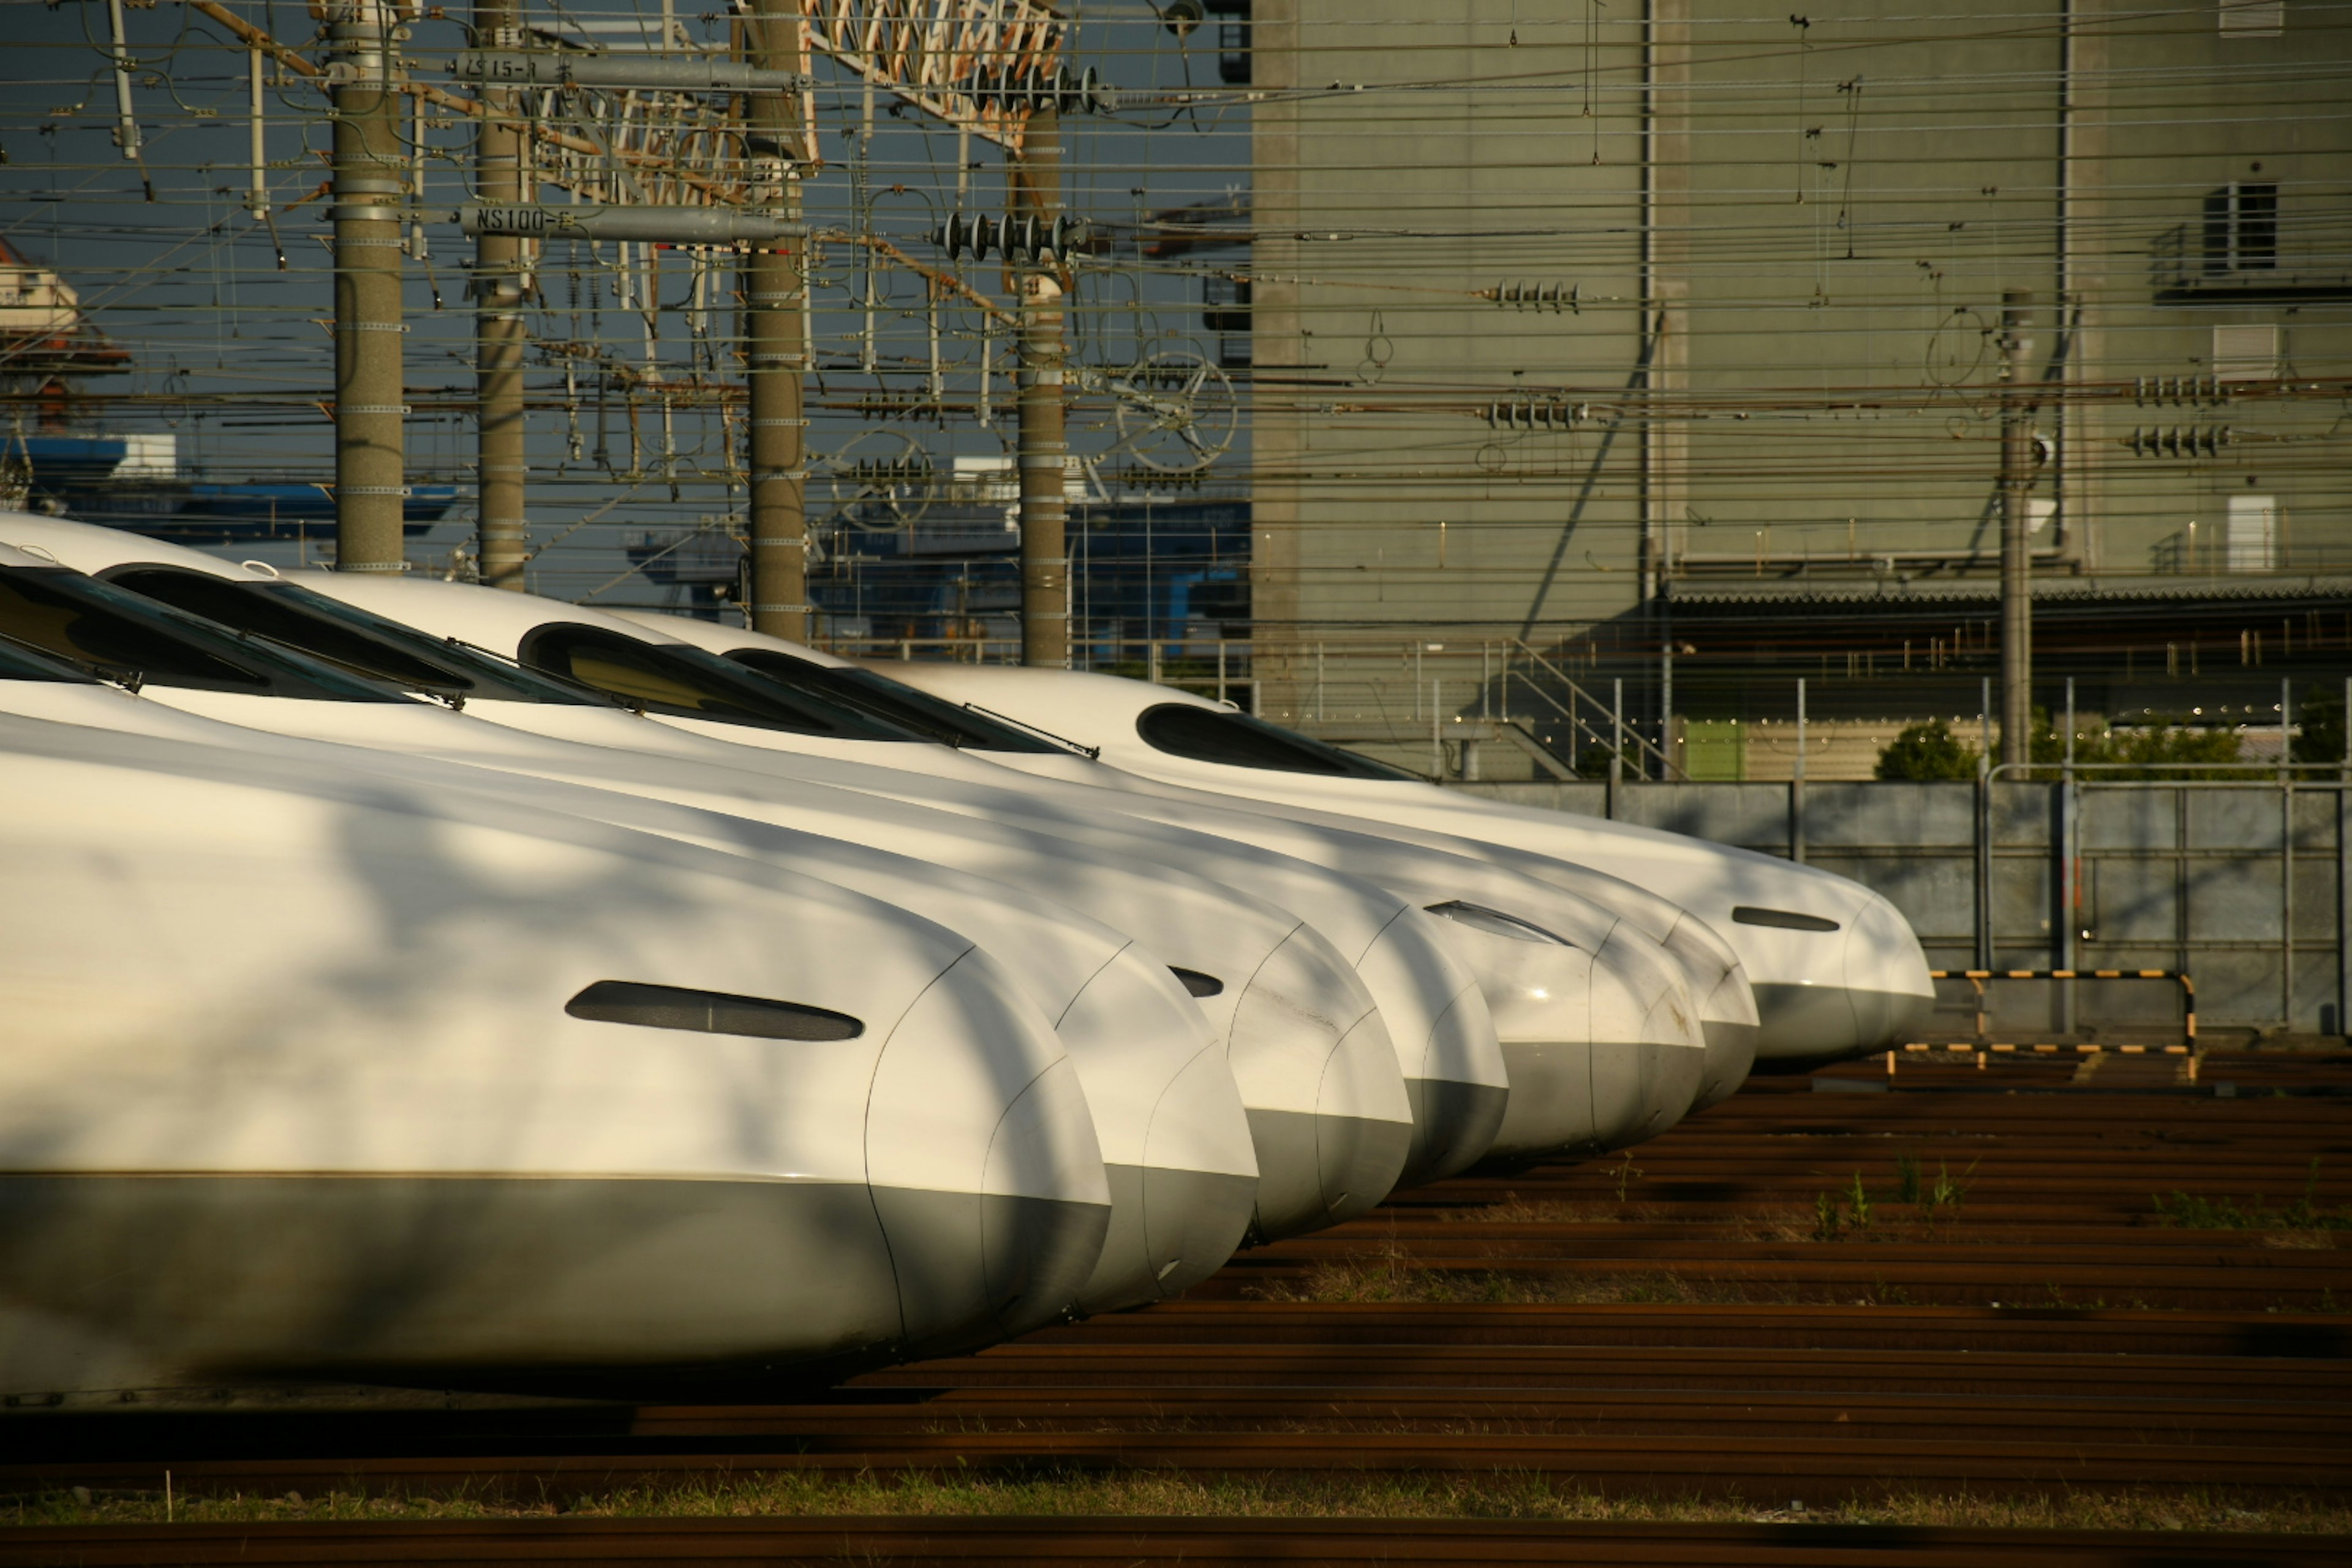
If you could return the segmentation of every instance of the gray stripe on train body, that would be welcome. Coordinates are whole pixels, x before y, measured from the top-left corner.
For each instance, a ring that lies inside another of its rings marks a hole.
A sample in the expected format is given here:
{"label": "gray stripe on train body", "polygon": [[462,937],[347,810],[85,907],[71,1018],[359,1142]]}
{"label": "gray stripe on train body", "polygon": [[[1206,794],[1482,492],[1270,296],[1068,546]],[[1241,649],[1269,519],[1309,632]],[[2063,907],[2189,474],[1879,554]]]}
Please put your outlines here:
{"label": "gray stripe on train body", "polygon": [[1413,1135],[1404,1169],[1396,1184],[1401,1189],[1421,1185],[1468,1168],[1486,1154],[1504,1124],[1512,1091],[1507,1087],[1448,1079],[1408,1078],[1403,1082],[1413,1114]]}
{"label": "gray stripe on train body", "polygon": [[1935,999],[1896,992],[1770,983],[1753,985],[1760,1019],[1757,1063],[1780,1068],[1832,1062],[1884,1048],[1884,1042],[1912,1033],[1932,1009]]}
{"label": "gray stripe on train body", "polygon": [[1706,1066],[1700,1087],[1690,1109],[1695,1112],[1722,1102],[1738,1090],[1754,1067],[1760,1026],[1706,1018],[1701,1022],[1706,1044]]}
{"label": "gray stripe on train body", "polygon": [[1322,1228],[1361,1215],[1387,1195],[1413,1132],[1411,1122],[1252,1108],[1247,1113],[1261,1168],[1257,1212],[1252,1233],[1258,1237],[1281,1237]]}
{"label": "gray stripe on train body", "polygon": [[1045,1326],[1069,1313],[1097,1264],[1110,1220],[1109,1206],[1040,1197],[877,1186],[873,1200],[889,1242],[910,1355],[933,1356],[978,1348]]}
{"label": "gray stripe on train body", "polygon": [[56,1393],[81,1387],[274,1376],[467,1387],[671,1386],[721,1376],[778,1376],[809,1366],[880,1363],[895,1355],[904,1336],[898,1286],[873,1195],[859,1183],[393,1175],[100,1174],[0,1176],[0,1271],[9,1282],[0,1323],[0,1382],[9,1393]]}
{"label": "gray stripe on train body", "polygon": [[1181,1291],[1216,1271],[1242,1244],[1248,1232],[1257,1199],[1258,1177],[1129,1163],[1106,1163],[1105,1170],[1112,1196],[1111,1221],[1098,1259],[1082,1295],[1088,1310],[1104,1311],[1141,1305]]}

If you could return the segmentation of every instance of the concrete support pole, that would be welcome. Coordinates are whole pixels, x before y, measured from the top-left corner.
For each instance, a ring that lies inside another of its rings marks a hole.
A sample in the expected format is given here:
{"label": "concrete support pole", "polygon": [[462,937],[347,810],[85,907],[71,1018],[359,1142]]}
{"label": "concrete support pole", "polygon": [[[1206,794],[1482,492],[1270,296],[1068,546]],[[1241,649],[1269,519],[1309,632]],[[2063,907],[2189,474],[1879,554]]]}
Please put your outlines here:
{"label": "concrete support pole", "polygon": [[[1053,267],[1038,262],[1018,272],[1019,327],[1017,460],[1019,475],[1022,661],[1026,666],[1066,668],[1069,665],[1069,586],[1066,542],[1064,359],[1064,304],[1057,257]],[[1048,107],[1031,113],[1020,152],[1008,163],[1008,216],[1015,222],[1033,218],[1042,232],[1061,211],[1061,152],[1057,111]]]}
{"label": "concrete support pole", "polygon": [[382,0],[349,0],[332,12],[328,33],[340,79],[332,91],[332,142],[337,570],[395,573],[404,569],[404,438],[403,397],[401,205],[405,158],[399,133],[400,99],[393,88],[394,14]]}
{"label": "concrete support pole", "polygon": [[[486,234],[477,237],[473,289],[477,311],[477,394],[478,563],[484,584],[518,591],[524,589],[527,557],[524,365],[527,330],[522,313],[530,242],[517,236]],[[484,109],[476,143],[476,199],[486,205],[520,205],[535,199],[525,179],[519,96],[513,89],[485,85],[480,94]],[[520,0],[479,0],[474,9],[474,42],[481,49],[510,49],[521,47]]]}
{"label": "concrete support pole", "polygon": [[2002,411],[2000,462],[2001,563],[2001,761],[2019,765],[2031,761],[2032,640],[2031,540],[2029,493],[2033,479],[2032,403],[2021,383],[2029,372],[2030,341],[2026,333],[2032,296],[2024,290],[2004,292],[2000,331]]}
{"label": "concrete support pole", "polygon": [[[751,629],[800,642],[809,637],[803,383],[807,361],[803,300],[804,258],[794,240],[752,250],[744,270],[744,321],[749,392],[751,602],[747,613]],[[785,218],[797,222],[800,200],[790,148],[799,127],[797,94],[764,92],[750,95],[754,158],[772,162],[773,178],[765,180]],[[744,27],[748,53],[754,66],[773,70],[800,69],[802,11],[792,0],[757,0]]]}

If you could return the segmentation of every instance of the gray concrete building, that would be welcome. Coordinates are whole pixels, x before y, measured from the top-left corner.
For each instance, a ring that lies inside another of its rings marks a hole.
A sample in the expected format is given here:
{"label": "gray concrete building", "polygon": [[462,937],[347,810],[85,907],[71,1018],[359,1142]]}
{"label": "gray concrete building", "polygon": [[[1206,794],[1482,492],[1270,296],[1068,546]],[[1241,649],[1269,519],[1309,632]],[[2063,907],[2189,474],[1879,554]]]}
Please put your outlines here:
{"label": "gray concrete building", "polygon": [[[2282,675],[2318,690],[2352,667],[2352,469],[2346,446],[2352,344],[2352,7],[2313,0],[2221,0],[2154,7],[2099,0],[2027,0],[1927,11],[1869,2],[1832,14],[1702,0],[1621,5],[1258,0],[1250,16],[1255,138],[1252,369],[1255,663],[1264,710],[1433,770],[1542,774],[1607,737],[1620,690],[1635,767],[1656,775],[1769,776],[1772,744],[1740,729],[1789,722],[1804,676],[1817,739],[1881,736],[1909,716],[1975,717],[1994,661],[2004,386],[2033,405],[2030,498],[2045,703],[2074,675],[2084,711],[2119,721],[2264,719]],[[1505,711],[1553,761],[1502,732]],[[2027,341],[2005,354],[2004,309]]]}

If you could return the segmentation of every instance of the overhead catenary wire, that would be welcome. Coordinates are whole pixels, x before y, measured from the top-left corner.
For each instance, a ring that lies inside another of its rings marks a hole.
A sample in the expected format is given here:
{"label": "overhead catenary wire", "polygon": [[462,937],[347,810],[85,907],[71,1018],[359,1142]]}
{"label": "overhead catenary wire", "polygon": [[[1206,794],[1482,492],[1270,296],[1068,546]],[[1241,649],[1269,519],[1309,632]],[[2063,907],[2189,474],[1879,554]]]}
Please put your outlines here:
{"label": "overhead catenary wire", "polygon": [[[1094,283],[1139,284],[1157,304],[1144,313],[1166,322],[1198,313],[1192,297],[1205,277],[1470,303],[1515,277],[1580,276],[1588,280],[1581,327],[1607,331],[1612,316],[1645,308],[1638,288],[1606,287],[1610,275],[1630,283],[1624,234],[1598,233],[1553,220],[1514,225],[1507,199],[1488,205],[1474,240],[1492,266],[1490,278],[1437,280],[1416,275],[1411,242],[1463,232],[1416,210],[1426,193],[1399,189],[1395,222],[1341,241],[1307,241],[1308,247],[1365,250],[1338,269],[1328,265],[1287,269],[1257,264],[1179,266],[1111,256],[1094,263],[1067,303],[1075,340],[1087,341],[1099,326],[1139,313]],[[1877,129],[1869,114],[1860,114],[1857,134],[1865,160],[1879,169],[1954,167],[1956,177],[1896,195],[1864,190],[1866,210],[1873,217],[1839,239],[1840,261],[1849,239],[1860,254],[1852,259],[1880,275],[1832,289],[1832,303],[1853,312],[1839,322],[1822,323],[1810,301],[1780,297],[1761,286],[1744,295],[1726,291],[1687,307],[1697,321],[1738,312],[1785,319],[1787,342],[1803,341],[1831,355],[1864,353],[1882,328],[1864,320],[1874,312],[1919,310],[1934,290],[1922,279],[1912,294],[1887,277],[1920,258],[1899,253],[1930,241],[1949,248],[1927,258],[1948,267],[1958,251],[1981,259],[2027,252],[2045,223],[2023,208],[2050,198],[2048,190],[2003,183],[2001,195],[1986,198],[1958,173],[1956,155],[1929,150],[1904,155],[1869,150]],[[839,295],[821,288],[813,307],[819,328],[814,371],[835,384],[853,374],[872,384],[874,395],[908,383],[956,427],[950,447],[975,436],[993,445],[993,435],[980,426],[977,374],[982,355],[1002,350],[987,337],[1004,308],[983,283],[928,259],[912,229],[894,236],[879,227],[858,239],[860,250],[889,260],[877,276],[913,284],[892,310],[887,289],[874,306],[877,326],[856,369],[842,361],[824,322]],[[121,274],[140,298],[122,299],[104,268],[74,270],[95,306],[122,342],[146,360],[181,364],[222,386],[292,388],[316,371],[325,334],[299,323],[303,313],[247,292],[233,304],[194,303],[166,263]],[[1261,371],[1252,379],[1259,408],[1330,407],[1342,418],[1393,426],[1421,422],[1412,439],[1461,447],[1457,461],[1428,465],[1430,486],[1478,479],[1484,472],[1475,458],[1487,433],[1476,407],[1556,387],[1582,399],[1607,384],[1605,377],[1511,376],[1507,366],[1453,385],[1416,382],[1408,370],[1415,352],[1439,340],[1391,321],[1401,362],[1371,398],[1360,386],[1292,392],[1279,383],[1347,373]],[[1423,70],[1405,83],[1344,83],[1338,93],[1318,85],[1296,95],[1342,105],[1374,104],[1403,132],[1440,125],[1459,108],[1441,101],[1448,92],[1485,104],[1527,104],[1507,110],[1516,122],[1484,138],[1498,171],[1509,168],[1508,140],[1528,128],[1558,128],[1578,118],[1574,106],[1541,104],[1544,93],[1559,90],[1580,107],[1589,90],[1608,97],[1630,79],[1627,66],[1611,58],[1593,69],[1570,75],[1521,72],[1500,37],[1472,49],[1475,68],[1456,74]],[[1751,363],[1730,362],[1721,368],[1754,383],[1706,399],[1660,394],[1635,405],[1620,396],[1605,406],[1613,416],[1637,423],[1658,419],[1748,413],[1748,426],[1771,418],[1782,434],[1836,423],[1840,441],[1852,441],[1860,418],[1943,409],[1933,395],[1893,374],[1829,374],[1817,391],[1775,377],[1769,334]],[[2322,61],[2293,69],[2218,65],[2201,75],[2180,68],[2086,75],[2109,91],[2148,94],[2146,112],[2110,117],[2118,133],[2161,125],[2160,96],[2198,79],[2250,93],[2257,83],[2284,85],[2284,92],[2265,91],[2264,111],[2290,115],[2326,136],[2344,116],[2330,100],[2342,73]],[[1694,84],[1685,93],[1694,138],[1726,142],[1755,133],[1743,121],[1792,79],[1797,52],[1777,42],[1767,48],[1724,47],[1712,63],[1748,72],[1746,80]],[[2027,44],[2053,37],[2044,16],[2017,9],[2002,16],[1973,12],[1958,26],[1949,16],[1875,17],[1872,25],[1904,37],[1825,41],[1823,26],[1811,28],[1811,57],[1816,73],[1832,48],[1862,57],[1895,47]],[[1769,225],[1740,216],[1717,216],[1685,226],[1679,233],[1692,277],[1737,276],[1761,261],[1812,259],[1814,240],[1808,224]],[[1249,158],[1181,165],[1156,146],[1150,159],[1122,153],[1116,121],[1088,127],[1087,178],[1125,205],[1126,184],[1139,178],[1165,179],[1170,207],[1190,195],[1209,199],[1231,180],[1254,177]],[[692,375],[664,370],[665,393],[650,394],[651,382],[634,380],[627,396],[642,400],[649,416],[664,402],[681,421],[680,470],[688,485],[712,487],[688,507],[725,501],[727,468],[722,442],[685,427],[727,400],[699,403],[696,379],[723,383],[732,348],[724,324],[712,346],[717,358]],[[1956,110],[1974,94],[2031,96],[2048,83],[2047,72],[2008,68],[1970,70],[1941,90],[1904,71],[1872,72],[1872,93],[1915,94],[1908,136],[1964,136],[1973,121]],[[220,129],[173,109],[162,96],[140,92],[140,117],[156,122],[143,148],[157,176],[158,216],[165,218],[190,199],[173,191],[204,177],[201,165],[224,159],[190,150]],[[247,47],[210,51],[194,37],[159,51],[140,41],[140,59],[159,62],[193,103],[201,103],[206,82],[244,92]],[[918,123],[880,118],[868,175],[877,187],[899,183],[945,193],[969,175],[893,148],[914,141]],[[2091,267],[2085,299],[2121,297],[2128,286],[2115,279],[2114,254],[2137,242],[2148,225],[2128,211],[2078,224],[2079,243],[2093,262],[2108,253],[2105,280]],[[1765,485],[1790,488],[1852,471],[1842,458],[1835,467],[1798,448],[1738,458],[1735,465]],[[2118,200],[2154,203],[2179,197],[2178,183],[2163,179],[2159,156],[2117,146],[2100,155],[2109,168],[2146,167],[2149,177],[2108,187]],[[1901,437],[1888,434],[1887,478],[1966,482],[1973,458],[1964,453],[1929,461],[1903,451]],[[438,181],[467,132],[464,94],[425,100],[447,123],[426,128],[426,136],[443,138],[424,154]],[[2296,403],[2318,411],[2342,396],[2339,375],[2324,363],[2284,382],[2276,405]],[[190,345],[209,339],[224,316],[237,324],[244,357],[233,364],[202,364]],[[414,317],[412,380],[438,377],[429,308],[420,294]],[[1213,99],[1234,115],[1246,115],[1272,100],[1264,91],[1195,83],[1203,111]],[[2265,467],[2298,460],[2326,470],[2324,424],[2309,438],[2273,443],[2280,455],[2264,454]],[[236,258],[248,280],[268,247],[258,233],[209,242],[213,254]],[[1308,307],[1304,321],[1317,333],[1362,330],[1351,302]],[[1216,470],[1219,481],[1246,487],[1260,471],[1258,460],[1244,447]],[[1518,480],[1538,489],[1573,481],[1575,462],[1531,466]],[[541,147],[561,148],[571,132],[557,103],[531,132]],[[836,116],[855,100],[854,88],[830,84],[812,95],[817,115]],[[2048,121],[2033,111],[2007,112],[1997,96],[1987,103],[2012,133],[2041,132]],[[2128,475],[2136,459],[2119,451],[2082,459],[2078,472]],[[105,389],[92,384],[82,406],[168,409],[172,397],[150,384],[151,404],[107,403]],[[2101,386],[2069,384],[2059,395],[2069,403],[2117,398],[2121,381],[2112,377]],[[305,266],[298,240],[288,280],[315,289],[322,276],[315,252]],[[461,405],[403,395],[417,416],[462,417]],[[1389,435],[1367,432],[1354,457],[1408,449]],[[553,248],[543,285],[558,287],[577,263]],[[1496,305],[1484,331],[1502,339],[1524,327]],[[935,324],[948,396],[933,396],[930,342]],[[1122,48],[1137,62],[1150,57],[1133,40],[1105,32],[1105,54]],[[859,407],[861,399],[819,397],[812,387],[817,416]],[[208,418],[206,437],[219,458],[234,457],[226,429]],[[2197,24],[2184,8],[2152,25],[2184,36]],[[2314,7],[2314,26],[2341,28],[2342,7]],[[1412,26],[1385,21],[1365,25],[1410,45]],[[533,375],[560,377],[572,356],[544,358]],[[1945,298],[1941,304],[1988,310],[1993,297],[1980,290],[1973,299]],[[0,121],[12,146],[29,118],[20,111]],[[1870,411],[1836,408],[1841,395],[1888,405]],[[1539,528],[1538,521],[1503,520],[1480,526],[1502,531]],[[632,278],[659,265],[658,252],[631,259]],[[1738,30],[1726,21],[1701,19],[1694,27],[1730,36]],[[960,303],[933,314],[927,302],[937,289]],[[837,260],[848,240],[819,239],[815,246]],[[1523,48],[1541,41],[1540,30],[1522,16]],[[1339,474],[1351,456],[1343,450],[1318,471]],[[83,165],[94,181],[110,177],[102,159]],[[1930,429],[1916,438],[1922,447],[1953,439]],[[1732,192],[1727,189],[1694,191],[1699,205]],[[1106,408],[1081,393],[1075,400],[1082,411]],[[39,165],[19,152],[14,165],[22,172]],[[559,408],[543,388],[533,407]],[[1256,174],[1280,173],[1277,163],[1260,163]],[[1557,498],[1530,494],[1531,504],[1549,505]],[[1311,80],[1317,72],[1312,58],[1299,68]],[[299,77],[304,73],[281,59],[278,68]],[[131,236],[152,234],[153,228],[131,226]],[[1980,205],[1992,216],[1960,215]],[[2242,124],[2260,118],[2251,111],[2233,118]],[[2288,449],[2309,449],[2307,458],[2286,457]],[[1612,520],[1594,526],[1614,530],[1625,525]],[[611,14],[574,6],[573,15]],[[1296,465],[1268,472],[1307,473]]]}

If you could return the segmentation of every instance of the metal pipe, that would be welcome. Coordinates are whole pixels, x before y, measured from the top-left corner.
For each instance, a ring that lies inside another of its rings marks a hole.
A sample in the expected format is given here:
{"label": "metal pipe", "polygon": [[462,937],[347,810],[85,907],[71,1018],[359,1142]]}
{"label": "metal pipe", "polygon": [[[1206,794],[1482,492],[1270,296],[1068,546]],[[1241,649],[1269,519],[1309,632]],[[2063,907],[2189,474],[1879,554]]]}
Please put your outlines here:
{"label": "metal pipe", "polygon": [[118,120],[114,139],[126,160],[141,166],[143,189],[149,201],[155,199],[142,162],[142,144],[132,100],[131,74],[134,63],[129,49],[123,0],[109,0],[112,68]]}
{"label": "metal pipe", "polygon": [[[2079,907],[2079,795],[2075,772],[2076,682],[2071,675],[2065,679],[2063,757],[2059,794],[2054,884],[2057,905],[2053,925],[2053,967],[2070,971],[2075,967]],[[2071,982],[2060,994],[2060,1028],[2070,1035],[2075,1028],[2077,993]]]}
{"label": "metal pipe", "polygon": [[264,52],[257,44],[248,49],[249,183],[247,205],[251,216],[257,220],[268,216],[269,210],[267,174],[264,90]]}
{"label": "metal pipe", "polygon": [[2337,973],[2336,1032],[2352,1037],[2352,676],[2346,676],[2343,688],[2342,725],[2346,751],[2340,763],[2336,798]]}
{"label": "metal pipe", "polygon": [[[1058,257],[1049,265],[1040,256],[1018,272],[1021,324],[1017,453],[1020,489],[1022,605],[1022,663],[1062,668],[1069,665],[1067,559],[1066,548],[1064,356],[1064,304]],[[1008,162],[1008,216],[1014,220],[1034,219],[1040,231],[1047,229],[1061,209],[1062,155],[1056,110],[1049,107],[1034,110],[1026,122],[1018,153]]]}
{"label": "metal pipe", "polygon": [[1614,800],[1617,790],[1622,782],[1623,742],[1623,682],[1622,678],[1612,678],[1612,733],[1609,776],[1611,806],[1610,815],[1614,816]]}
{"label": "metal pipe", "polygon": [[[806,365],[803,253],[772,243],[751,249],[744,271],[747,379],[749,383],[751,628],[799,642],[807,638],[809,624],[805,501],[803,374]],[[759,90],[749,97],[755,144],[764,143],[760,178],[782,221],[798,219],[798,178],[783,150],[801,119],[796,93]],[[742,29],[751,63],[771,72],[799,64],[803,26],[799,8],[786,0],[756,0]]]}
{"label": "metal pipe", "polygon": [[460,208],[449,216],[467,237],[511,236],[535,239],[563,238],[685,246],[759,244],[804,237],[807,226],[773,211],[649,204],[626,205],[506,204],[481,204]]}
{"label": "metal pipe", "polygon": [[341,68],[332,92],[334,310],[336,363],[335,404],[337,571],[396,573],[404,569],[404,437],[403,396],[401,212],[403,163],[398,123],[399,98],[390,47],[394,16],[381,0],[351,0],[334,12],[328,33]]}
{"label": "metal pipe", "polygon": [[[806,91],[811,80],[805,73],[763,69],[738,61],[696,57],[660,57],[622,53],[589,55],[573,51],[522,52],[503,48],[467,50],[439,65],[458,79],[488,86],[532,86],[730,93]],[[486,7],[476,6],[478,19]]]}
{"label": "metal pipe", "polygon": [[2019,384],[2031,346],[2025,332],[2032,295],[2023,289],[2004,292],[2001,323],[2001,364],[2002,414],[2000,489],[2002,529],[2001,605],[2002,755],[2004,763],[2020,763],[2030,761],[2032,684],[2032,610],[2030,513],[2027,492],[2032,483],[2032,405]]}
{"label": "metal pipe", "polygon": [[2074,298],[2073,222],[2075,126],[2074,90],[2077,70],[2076,0],[2060,0],[2058,97],[2056,107],[2056,178],[2053,245],[2054,296],[2061,355],[2057,367],[2059,410],[2053,431],[2053,545],[2064,553],[2074,554],[2078,544],[2070,513],[2068,488],[2071,426],[2083,416],[2067,384],[2076,381],[2074,326],[2079,326],[2079,302]]}
{"label": "metal pipe", "polygon": [[[525,588],[529,555],[525,490],[527,469],[524,370],[527,330],[522,311],[528,240],[504,228],[474,229],[476,262],[473,284],[477,313],[477,422],[478,557],[480,578],[485,584],[520,592]],[[530,198],[523,165],[524,138],[517,93],[510,88],[486,85],[478,132],[474,195],[493,209],[520,206]],[[475,38],[504,43],[520,36],[520,0],[478,0],[474,9]]]}
{"label": "metal pipe", "polygon": [[[871,144],[875,131],[875,86],[869,79],[864,86],[862,120],[853,175],[853,196],[858,234],[871,238],[873,200],[870,177]],[[861,249],[863,279],[863,324],[860,369],[870,375],[877,368],[877,313],[878,302],[878,272],[875,252],[869,245]]]}
{"label": "metal pipe", "polygon": [[1444,775],[1442,722],[1440,712],[1440,678],[1433,678],[1430,682],[1430,710],[1432,752],[1432,777],[1442,782]]}
{"label": "metal pipe", "polygon": [[2278,775],[2281,806],[2281,915],[2282,1019],[2284,1028],[2292,1031],[2294,1019],[2294,782],[2290,747],[2291,703],[2291,679],[2281,678],[2279,712],[2281,728]]}
{"label": "metal pipe", "polygon": [[1806,752],[1808,737],[1807,685],[1804,678],[1798,678],[1796,685],[1796,748],[1790,791],[1790,842],[1791,861],[1803,864],[1807,857],[1805,817]]}

